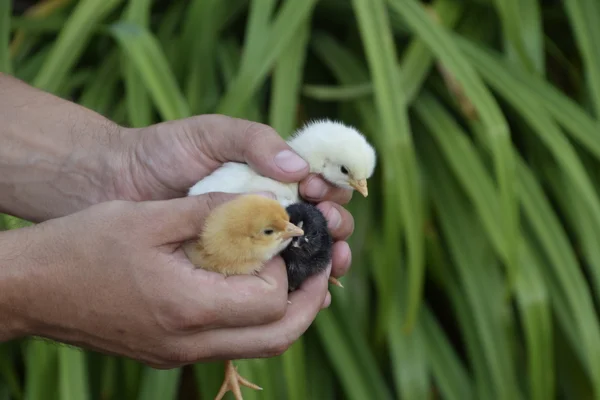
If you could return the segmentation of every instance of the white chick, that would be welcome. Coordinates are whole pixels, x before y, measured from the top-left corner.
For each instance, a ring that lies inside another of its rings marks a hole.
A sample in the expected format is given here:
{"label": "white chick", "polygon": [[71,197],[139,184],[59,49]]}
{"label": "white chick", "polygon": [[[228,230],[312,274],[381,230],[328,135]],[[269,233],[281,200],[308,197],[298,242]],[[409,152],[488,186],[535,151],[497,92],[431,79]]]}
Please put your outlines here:
{"label": "white chick", "polygon": [[[361,133],[355,129],[340,122],[327,120],[309,122],[294,134],[287,142],[294,151],[307,161],[310,167],[310,172],[321,175],[325,180],[338,187],[357,190],[364,196],[368,195],[367,179],[372,176],[376,163],[376,152]],[[301,201],[298,191],[298,183],[283,183],[261,175],[254,171],[246,163],[228,162],[190,188],[188,195],[199,195],[212,192],[243,193],[265,191],[273,192],[280,203],[285,207]]]}

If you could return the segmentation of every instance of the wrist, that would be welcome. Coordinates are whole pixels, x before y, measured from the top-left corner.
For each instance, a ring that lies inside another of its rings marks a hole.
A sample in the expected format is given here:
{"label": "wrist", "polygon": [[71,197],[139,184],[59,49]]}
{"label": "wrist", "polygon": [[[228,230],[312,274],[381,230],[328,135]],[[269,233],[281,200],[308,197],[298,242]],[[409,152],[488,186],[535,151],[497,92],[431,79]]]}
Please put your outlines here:
{"label": "wrist", "polygon": [[122,128],[93,111],[30,87],[11,77],[0,74],[0,118],[3,122],[0,131],[0,211],[36,222],[69,214],[94,204],[114,197],[112,179],[118,175],[119,143],[121,136]]}
{"label": "wrist", "polygon": [[31,228],[25,228],[16,230],[0,232],[0,343],[26,336],[31,329],[28,323],[26,306],[29,302],[29,292],[27,288],[32,278],[28,272],[29,268],[23,262],[27,257],[24,251],[28,248],[27,239],[22,232]]}

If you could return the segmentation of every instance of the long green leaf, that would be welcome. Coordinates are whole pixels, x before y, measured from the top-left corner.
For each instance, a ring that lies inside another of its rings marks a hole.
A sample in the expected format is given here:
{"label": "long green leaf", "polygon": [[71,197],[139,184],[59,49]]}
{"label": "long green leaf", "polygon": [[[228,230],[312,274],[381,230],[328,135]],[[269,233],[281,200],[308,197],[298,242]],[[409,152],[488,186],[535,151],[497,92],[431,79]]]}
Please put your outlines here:
{"label": "long green leaf", "polygon": [[283,137],[287,137],[292,134],[296,126],[296,118],[298,111],[300,93],[300,86],[303,76],[303,70],[305,63],[309,34],[310,23],[307,19],[298,34],[288,48],[282,54],[275,67],[273,75],[273,86],[269,119],[272,127]]}
{"label": "long green leaf", "polygon": [[178,368],[169,370],[158,370],[147,367],[143,370],[140,390],[138,393],[138,400],[175,400],[177,397],[178,388],[180,381],[182,368]]}
{"label": "long green leaf", "polygon": [[509,57],[515,62],[517,62],[528,71],[535,74],[544,74],[544,62],[543,35],[538,0],[495,0],[495,4],[502,21],[505,46]]}
{"label": "long green leaf", "polygon": [[567,128],[569,134],[595,156],[600,161],[600,143],[598,139],[600,128],[600,123],[594,120],[578,105],[571,99],[550,84],[504,62],[498,55],[471,42],[463,39],[459,41],[462,49],[477,70],[489,80],[494,81],[499,85],[505,85],[510,90],[515,89],[524,90],[530,97],[535,98],[534,102],[546,108],[559,123]]}
{"label": "long green leaf", "polygon": [[[353,5],[356,12],[362,39],[373,80],[375,100],[379,111],[381,131],[380,147],[383,161],[383,176],[388,192],[384,199],[384,208],[389,221],[399,220],[397,202],[400,201],[400,210],[408,245],[408,280],[406,288],[407,308],[405,327],[409,331],[415,322],[421,298],[424,272],[423,256],[422,217],[420,189],[417,183],[417,168],[400,77],[398,72],[396,54],[393,44],[393,37],[383,1],[354,0]],[[400,244],[400,226],[387,223],[385,228],[388,251]],[[399,258],[398,251],[388,256],[393,260]],[[391,264],[387,264],[392,272]]]}
{"label": "long green leaf", "polygon": [[93,31],[106,15],[112,11],[120,4],[122,0],[81,0],[76,6],[55,41],[41,69],[33,81],[33,85],[41,89],[55,93],[60,87],[88,44]]}
{"label": "long green leaf", "polygon": [[600,47],[597,40],[600,36],[600,4],[595,0],[565,0],[564,5],[572,25],[577,45],[581,53],[584,62],[586,79],[596,118],[600,118]]}
{"label": "long green leaf", "polygon": [[170,120],[188,117],[191,115],[189,108],[178,86],[174,76],[156,39],[147,29],[125,22],[118,22],[110,27],[110,31],[118,42],[142,79],[163,119]]}
{"label": "long green leaf", "polygon": [[230,85],[217,107],[217,113],[237,116],[242,110],[247,101],[254,95],[258,87],[264,80],[278,58],[295,36],[305,20],[310,18],[316,0],[308,0],[300,2],[285,2],[272,22],[265,40],[256,45],[256,50],[253,54],[245,56],[252,60],[262,60],[260,64],[249,61],[241,66],[236,78]]}
{"label": "long green leaf", "polygon": [[60,383],[59,387],[61,400],[86,400],[90,398],[90,394],[88,390],[89,385],[87,377],[87,368],[85,354],[79,349],[65,346],[61,346],[58,351]]}
{"label": "long green leaf", "polygon": [[12,3],[11,0],[0,0],[0,72],[9,74],[12,73],[12,64],[9,50],[9,46],[11,26]]}
{"label": "long green leaf", "polygon": [[[123,54],[122,66],[126,93],[126,101],[130,123],[134,127],[143,127],[151,124],[151,106],[149,96],[144,84],[144,82],[131,60],[127,60],[127,55]],[[125,12],[125,20],[145,28],[149,27],[150,12],[151,4],[151,0],[133,0],[128,2]]]}
{"label": "long green leaf", "polygon": [[423,40],[435,55],[458,82],[466,95],[475,108],[488,134],[492,140],[495,170],[500,189],[500,201],[502,213],[502,229],[504,240],[502,256],[509,273],[509,287],[513,285],[517,270],[517,246],[520,231],[518,217],[518,210],[515,189],[515,169],[508,125],[499,107],[477,73],[461,53],[457,45],[448,34],[445,28],[433,21],[419,5],[415,0],[388,0],[392,9],[401,16],[410,29]]}

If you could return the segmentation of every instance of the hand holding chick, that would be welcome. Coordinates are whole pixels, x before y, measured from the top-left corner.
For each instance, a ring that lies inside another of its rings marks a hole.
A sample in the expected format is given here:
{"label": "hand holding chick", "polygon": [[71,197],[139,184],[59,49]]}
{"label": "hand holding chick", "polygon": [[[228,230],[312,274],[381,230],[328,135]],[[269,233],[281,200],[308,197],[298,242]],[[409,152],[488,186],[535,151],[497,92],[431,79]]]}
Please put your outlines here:
{"label": "hand holding chick", "polygon": [[[362,134],[353,128],[338,122],[324,120],[309,123],[295,133],[287,142],[293,150],[309,163],[311,173],[318,174],[331,184],[339,188],[359,191],[364,197],[368,195],[367,179],[371,177],[376,163],[376,154],[374,149],[366,140]],[[280,181],[264,175],[250,165],[237,162],[228,162],[203,179],[199,181],[189,189],[188,196],[214,192],[237,193],[244,193],[260,191],[268,191],[274,193],[283,206],[288,206],[300,201],[298,184],[294,182]]]}
{"label": "hand holding chick", "polygon": [[[279,202],[258,195],[246,195],[239,197],[216,208],[207,218],[203,229],[198,238],[184,244],[184,250],[187,256],[196,267],[220,273],[226,276],[258,273],[268,261],[289,245],[294,238],[304,234],[303,230],[291,223],[289,215]],[[240,384],[260,391],[261,388],[240,376],[230,360],[226,360],[225,377],[216,399],[221,399],[230,389],[238,400],[242,399]]]}
{"label": "hand holding chick", "polygon": [[[219,115],[201,115],[184,119],[169,121],[142,128],[126,128],[119,137],[123,142],[119,147],[125,152],[117,159],[128,162],[119,169],[128,173],[115,180],[119,197],[136,201],[179,197],[186,194],[191,186],[204,177],[208,176],[224,164],[230,162],[244,163],[262,175],[283,182],[299,182],[300,196],[331,211],[328,201],[341,205],[348,203],[352,195],[351,191],[328,183],[320,174],[309,174],[310,170],[307,162],[296,155],[292,148],[269,126],[245,120]],[[334,246],[331,276],[342,277],[350,267],[351,252],[344,235],[334,236]],[[336,207],[342,214],[341,226],[351,226],[353,222],[352,216],[340,207]]]}
{"label": "hand holding chick", "polygon": [[[22,257],[5,257],[4,276],[10,283],[11,304],[12,312],[21,315],[25,335],[34,335],[128,357],[157,368],[172,368],[208,360],[265,357],[281,354],[307,329],[324,303],[327,291],[327,275],[316,276],[302,286],[298,293],[288,294],[285,267],[279,256],[267,263],[257,276],[235,276],[226,278],[220,274],[194,268],[180,248],[181,242],[196,237],[212,209],[235,196],[221,193],[163,201],[141,202],[112,201],[96,205],[81,211],[34,226],[3,233],[1,250],[5,256],[22,253]],[[38,264],[44,259],[44,269]]]}
{"label": "hand holding chick", "polygon": [[[311,217],[318,219],[311,222],[311,242],[304,240],[295,242],[296,247],[287,249],[284,258],[288,267],[292,266],[297,278],[300,270],[307,274],[320,269],[330,260],[333,242],[327,241],[328,233],[324,220],[317,210],[301,204],[303,200],[300,195],[298,183],[281,182],[261,174],[246,163],[228,162],[190,188],[188,195],[192,196],[215,191],[230,193],[244,193],[258,191],[271,191],[283,206],[296,210],[296,216],[309,222]],[[356,190],[366,197],[368,193],[367,179],[372,176],[376,163],[376,152],[361,133],[351,127],[338,122],[323,120],[309,123],[295,133],[287,144],[308,162],[311,172],[317,174],[333,185],[340,188]],[[329,282],[342,286],[333,275]],[[323,256],[314,261],[311,256]]]}

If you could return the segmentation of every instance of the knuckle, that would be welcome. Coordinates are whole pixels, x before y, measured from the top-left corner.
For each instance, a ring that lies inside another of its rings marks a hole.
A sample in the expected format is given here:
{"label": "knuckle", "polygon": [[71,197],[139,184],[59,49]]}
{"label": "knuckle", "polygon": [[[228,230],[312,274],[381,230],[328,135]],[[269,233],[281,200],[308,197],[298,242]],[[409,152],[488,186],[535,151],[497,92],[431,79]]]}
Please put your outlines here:
{"label": "knuckle", "polygon": [[252,145],[259,143],[267,136],[277,135],[274,129],[267,125],[256,122],[249,121],[244,132],[244,141],[250,146],[247,148],[253,148]]}

